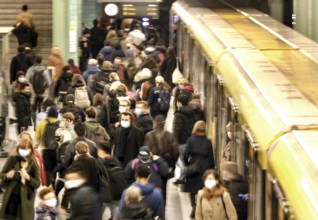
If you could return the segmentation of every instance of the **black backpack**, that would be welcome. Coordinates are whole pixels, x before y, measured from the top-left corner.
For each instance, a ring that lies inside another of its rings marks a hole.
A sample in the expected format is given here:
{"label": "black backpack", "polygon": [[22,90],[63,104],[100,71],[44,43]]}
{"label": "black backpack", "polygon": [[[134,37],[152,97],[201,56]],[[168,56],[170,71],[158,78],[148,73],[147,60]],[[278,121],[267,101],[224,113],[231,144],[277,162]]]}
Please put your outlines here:
{"label": "black backpack", "polygon": [[40,70],[38,70],[34,68],[34,72],[32,80],[32,84],[34,91],[36,95],[41,95],[45,92],[46,84],[46,80],[44,74],[44,69]]}
{"label": "black backpack", "polygon": [[122,193],[128,186],[125,176],[125,174],[122,168],[118,166],[113,166],[105,165],[107,171],[109,176],[109,181],[111,189],[112,197],[115,200],[119,200],[121,197]]}
{"label": "black backpack", "polygon": [[55,139],[55,133],[56,131],[59,127],[59,121],[52,123],[47,119],[46,118],[47,123],[44,130],[44,136],[43,134],[44,143],[45,147],[50,150],[56,150],[58,146],[58,144]]}
{"label": "black backpack", "polygon": [[167,112],[169,110],[170,106],[170,100],[171,96],[168,90],[168,89],[163,86],[162,85],[160,89],[159,87],[158,102],[158,109],[163,112]]}
{"label": "black backpack", "polygon": [[99,72],[93,75],[92,76],[93,80],[92,85],[92,91],[93,89],[94,93],[98,93],[103,94],[105,85],[108,83],[109,83],[109,78],[108,73],[103,72]]}

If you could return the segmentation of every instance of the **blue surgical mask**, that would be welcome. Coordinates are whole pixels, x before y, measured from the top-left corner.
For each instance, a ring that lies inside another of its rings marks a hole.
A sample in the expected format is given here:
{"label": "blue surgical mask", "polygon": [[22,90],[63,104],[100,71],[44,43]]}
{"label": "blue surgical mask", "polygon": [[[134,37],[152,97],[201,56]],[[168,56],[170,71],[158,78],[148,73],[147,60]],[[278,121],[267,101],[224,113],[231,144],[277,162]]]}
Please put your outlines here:
{"label": "blue surgical mask", "polygon": [[29,149],[19,149],[18,151],[21,157],[25,158],[26,157],[30,154],[31,150]]}

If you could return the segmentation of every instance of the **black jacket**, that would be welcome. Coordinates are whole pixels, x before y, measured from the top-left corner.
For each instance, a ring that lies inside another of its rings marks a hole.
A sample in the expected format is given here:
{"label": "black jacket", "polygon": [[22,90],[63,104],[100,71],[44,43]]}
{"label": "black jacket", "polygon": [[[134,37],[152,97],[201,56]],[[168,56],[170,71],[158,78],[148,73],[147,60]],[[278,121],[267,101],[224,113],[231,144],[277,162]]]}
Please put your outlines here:
{"label": "black jacket", "polygon": [[173,57],[167,56],[163,62],[161,66],[160,72],[164,78],[165,82],[167,82],[172,88],[174,85],[172,81],[172,75],[177,66],[177,61],[176,57]]}
{"label": "black jacket", "polygon": [[16,115],[18,122],[19,126],[30,126],[32,125],[31,118],[30,96],[30,95],[20,92],[18,92],[13,95],[13,99],[16,103]]}
{"label": "black jacket", "polygon": [[196,121],[193,109],[189,106],[180,106],[176,111],[174,115],[175,116],[173,124],[173,132],[175,136],[176,136],[178,140],[178,144],[185,144],[187,140],[191,135],[193,127]]}
{"label": "black jacket", "polygon": [[117,220],[149,220],[153,219],[152,216],[152,212],[143,205],[140,203],[129,203],[131,204],[127,204],[127,206],[123,207],[116,219]]}
{"label": "black jacket", "polygon": [[73,74],[66,73],[62,73],[62,75],[58,78],[54,91],[54,96],[58,96],[60,91],[65,92],[67,92],[68,88],[71,87],[71,82],[73,75]]}
{"label": "black jacket", "polygon": [[144,115],[140,115],[137,120],[139,127],[143,130],[144,134],[148,133],[148,132],[153,130],[153,119],[150,114],[142,114]]}
{"label": "black jacket", "polygon": [[10,83],[11,83],[16,80],[16,74],[18,71],[22,71],[26,73],[27,69],[27,66],[24,61],[25,54],[24,53],[20,53],[13,57],[10,66]]}

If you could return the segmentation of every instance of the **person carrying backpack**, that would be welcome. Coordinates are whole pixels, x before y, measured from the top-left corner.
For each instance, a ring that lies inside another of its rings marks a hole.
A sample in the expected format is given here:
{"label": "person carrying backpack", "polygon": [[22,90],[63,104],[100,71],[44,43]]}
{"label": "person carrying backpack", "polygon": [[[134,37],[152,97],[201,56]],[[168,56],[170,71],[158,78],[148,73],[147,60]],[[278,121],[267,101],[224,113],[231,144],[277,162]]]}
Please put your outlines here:
{"label": "person carrying backpack", "polygon": [[35,56],[34,64],[27,70],[26,74],[26,78],[28,79],[32,86],[32,93],[34,94],[34,98],[31,102],[32,108],[32,117],[33,121],[35,121],[35,117],[37,112],[40,112],[41,105],[44,99],[49,98],[52,91],[51,90],[52,80],[46,68],[42,63],[42,57],[38,55]]}
{"label": "person carrying backpack", "polygon": [[109,203],[105,204],[110,208],[111,212],[112,220],[118,213],[119,203],[122,193],[128,186],[122,166],[121,162],[115,158],[111,155],[111,144],[108,142],[102,142],[97,145],[98,149],[98,156],[102,159],[104,167],[106,168],[109,178],[109,182],[111,190],[113,201]]}
{"label": "person carrying backpack", "polygon": [[153,118],[158,115],[162,115],[166,116],[169,110],[170,106],[170,101],[171,95],[168,89],[163,86],[164,80],[162,76],[157,76],[155,79],[156,86],[152,87],[149,93],[148,100],[148,102],[151,108],[151,115]]}
{"label": "person carrying backpack", "polygon": [[40,122],[35,132],[35,137],[38,142],[40,145],[40,150],[41,148],[43,158],[46,175],[47,182],[47,186],[49,186],[51,182],[51,174],[54,168],[57,164],[56,151],[58,144],[55,139],[55,133],[58,128],[59,128],[58,113],[55,107],[53,105],[48,111],[48,118],[44,120],[40,121]]}
{"label": "person carrying backpack", "polygon": [[85,109],[89,107],[93,101],[93,93],[91,89],[86,84],[85,86],[85,82],[82,76],[78,74],[75,74],[72,79],[72,86],[68,88],[67,93],[68,94],[73,94],[75,99],[74,100],[74,104],[82,108],[83,109]]}
{"label": "person carrying backpack", "polygon": [[109,73],[102,71],[100,71],[94,74],[90,74],[88,78],[87,84],[95,94],[98,93],[103,94],[105,85],[109,83]]}

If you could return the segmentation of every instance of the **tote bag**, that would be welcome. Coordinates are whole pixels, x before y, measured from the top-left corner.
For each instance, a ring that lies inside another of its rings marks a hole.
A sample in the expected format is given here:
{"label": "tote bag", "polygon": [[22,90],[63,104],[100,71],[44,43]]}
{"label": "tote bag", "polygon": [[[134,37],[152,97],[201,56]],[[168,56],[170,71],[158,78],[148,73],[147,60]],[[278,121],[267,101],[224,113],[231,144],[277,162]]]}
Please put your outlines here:
{"label": "tote bag", "polygon": [[179,69],[179,63],[177,59],[177,64],[176,68],[172,74],[172,82],[175,84],[177,84],[179,79],[183,77],[183,75]]}

